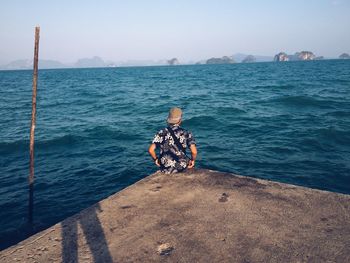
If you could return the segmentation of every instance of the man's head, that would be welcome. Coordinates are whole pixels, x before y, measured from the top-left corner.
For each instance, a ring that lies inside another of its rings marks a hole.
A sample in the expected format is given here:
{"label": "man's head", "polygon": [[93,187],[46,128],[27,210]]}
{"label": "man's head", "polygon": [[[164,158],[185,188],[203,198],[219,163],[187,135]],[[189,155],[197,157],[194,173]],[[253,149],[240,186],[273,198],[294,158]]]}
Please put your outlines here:
{"label": "man's head", "polygon": [[180,108],[176,107],[170,109],[169,114],[167,120],[168,124],[179,124],[181,122],[182,118],[182,110]]}

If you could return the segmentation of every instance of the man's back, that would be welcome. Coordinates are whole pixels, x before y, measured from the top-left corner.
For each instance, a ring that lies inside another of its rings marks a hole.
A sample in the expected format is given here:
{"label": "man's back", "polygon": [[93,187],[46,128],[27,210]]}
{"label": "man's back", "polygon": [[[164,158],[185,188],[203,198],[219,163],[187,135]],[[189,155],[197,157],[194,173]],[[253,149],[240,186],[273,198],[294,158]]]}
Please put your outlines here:
{"label": "man's back", "polygon": [[[161,170],[166,173],[179,172],[187,168],[190,158],[186,154],[186,149],[191,147],[191,145],[195,145],[195,141],[193,136],[191,132],[189,132],[178,125],[169,125],[168,127],[163,129],[156,134],[152,142],[160,149],[160,160]],[[172,138],[174,134],[175,138]]]}

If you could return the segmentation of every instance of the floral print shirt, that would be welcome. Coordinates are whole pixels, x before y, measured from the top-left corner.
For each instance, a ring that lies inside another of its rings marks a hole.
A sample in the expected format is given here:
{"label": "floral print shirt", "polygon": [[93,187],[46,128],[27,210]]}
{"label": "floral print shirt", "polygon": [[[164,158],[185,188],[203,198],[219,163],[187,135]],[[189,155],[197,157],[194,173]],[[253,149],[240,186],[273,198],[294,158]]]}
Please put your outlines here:
{"label": "floral print shirt", "polygon": [[[161,171],[165,173],[173,173],[180,172],[186,169],[188,165],[189,158],[184,152],[190,145],[195,144],[195,140],[191,132],[184,129],[178,125],[172,125],[159,131],[155,136],[152,143],[156,144],[156,146],[160,153],[159,157],[159,161],[161,166]],[[168,129],[172,129],[174,134],[182,146],[183,150],[178,148],[171,134]]]}

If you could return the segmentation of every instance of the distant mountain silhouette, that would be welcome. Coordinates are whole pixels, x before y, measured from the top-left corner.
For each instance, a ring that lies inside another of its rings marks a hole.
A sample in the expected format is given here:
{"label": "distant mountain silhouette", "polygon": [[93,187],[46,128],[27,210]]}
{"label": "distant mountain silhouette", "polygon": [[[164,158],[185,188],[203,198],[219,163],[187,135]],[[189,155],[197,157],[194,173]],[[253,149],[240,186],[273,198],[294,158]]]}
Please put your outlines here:
{"label": "distant mountain silhouette", "polygon": [[242,63],[251,63],[256,62],[256,60],[255,56],[251,55],[248,55],[244,60],[243,58]]}
{"label": "distant mountain silhouette", "polygon": [[254,55],[250,54],[237,53],[232,56],[235,61],[240,62],[241,62],[249,56],[253,56],[254,57],[256,62],[269,62],[273,61],[274,58],[271,56]]}
{"label": "distant mountain silhouette", "polygon": [[[32,69],[33,67],[33,60],[27,59],[23,59],[21,60],[17,60],[9,63],[3,66],[0,66],[0,69],[10,70],[21,69]],[[42,69],[47,69],[62,68],[66,68],[67,66],[58,61],[52,60],[39,60],[39,68]]]}
{"label": "distant mountain silhouette", "polygon": [[89,68],[102,67],[106,67],[107,65],[100,57],[96,56],[95,56],[91,58],[83,58],[78,60],[74,65],[74,67],[79,68]]}
{"label": "distant mountain silhouette", "polygon": [[[54,60],[39,60],[39,69],[45,69],[66,68],[83,68],[106,67],[115,67],[115,63],[108,61],[106,62],[99,57],[95,56],[91,58],[83,58],[72,64],[64,64],[58,61]],[[33,69],[33,60],[29,59],[23,59],[21,60],[16,60],[9,63],[0,67],[1,70],[18,70]]]}
{"label": "distant mountain silhouette", "polygon": [[[293,55],[288,55],[282,51],[274,57],[270,56],[252,55],[251,54],[237,53],[231,56],[225,56],[217,58],[204,59],[200,61],[182,62],[183,65],[190,64],[227,64],[238,63],[261,62],[284,61],[309,60],[319,60],[326,59],[322,56],[316,57],[311,51],[304,51],[298,52]],[[78,59],[75,63],[65,64],[55,60],[39,60],[39,69],[71,68],[87,68],[110,67],[117,67],[116,63],[112,61],[105,61],[101,58],[97,56],[89,58],[84,58]],[[170,60],[130,60],[118,62],[118,66],[124,67],[133,66],[149,66],[172,65],[176,65],[180,64],[178,58],[174,58]],[[33,60],[29,59],[22,59],[13,61],[5,65],[0,65],[0,70],[24,70],[33,69]],[[345,53],[338,57],[341,59],[348,59],[350,58],[349,54]]]}

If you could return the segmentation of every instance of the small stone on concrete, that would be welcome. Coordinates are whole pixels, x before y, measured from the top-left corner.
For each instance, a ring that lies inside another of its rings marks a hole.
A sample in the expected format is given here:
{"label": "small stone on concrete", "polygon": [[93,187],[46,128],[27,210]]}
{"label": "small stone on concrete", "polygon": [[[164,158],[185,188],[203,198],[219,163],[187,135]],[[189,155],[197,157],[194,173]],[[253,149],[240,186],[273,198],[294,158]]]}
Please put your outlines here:
{"label": "small stone on concrete", "polygon": [[168,243],[164,243],[164,244],[159,245],[157,250],[158,254],[163,255],[170,255],[170,254],[174,249],[175,248]]}
{"label": "small stone on concrete", "polygon": [[217,200],[220,202],[226,202],[228,200],[228,196],[230,196],[226,193],[223,193],[219,199]]}

